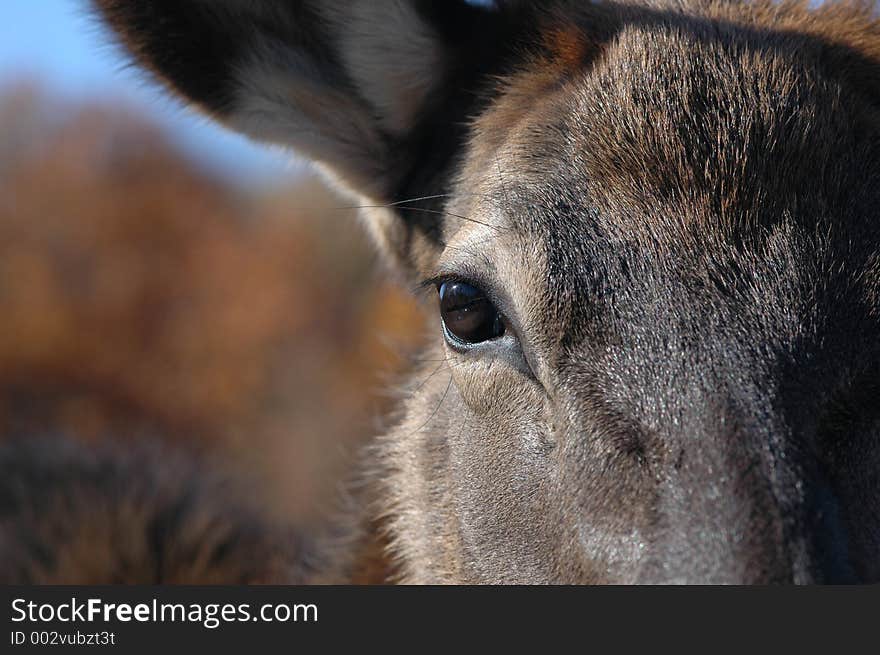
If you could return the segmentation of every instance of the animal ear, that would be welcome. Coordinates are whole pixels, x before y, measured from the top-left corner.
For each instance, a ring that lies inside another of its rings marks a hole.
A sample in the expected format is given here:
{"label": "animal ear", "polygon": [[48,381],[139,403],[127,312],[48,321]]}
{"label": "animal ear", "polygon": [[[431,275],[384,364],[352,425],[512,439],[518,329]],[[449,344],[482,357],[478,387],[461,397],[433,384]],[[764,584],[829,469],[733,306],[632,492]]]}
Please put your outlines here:
{"label": "animal ear", "polygon": [[230,127],[261,141],[283,144],[329,168],[350,188],[378,202],[394,202],[426,151],[442,147],[451,140],[444,130],[456,130],[465,117],[459,107],[450,107],[463,79],[472,77],[481,66],[480,54],[469,46],[485,41],[497,13],[486,4],[456,0],[398,0],[378,2],[374,0],[92,0],[101,16],[112,26],[135,59],[182,97]]}

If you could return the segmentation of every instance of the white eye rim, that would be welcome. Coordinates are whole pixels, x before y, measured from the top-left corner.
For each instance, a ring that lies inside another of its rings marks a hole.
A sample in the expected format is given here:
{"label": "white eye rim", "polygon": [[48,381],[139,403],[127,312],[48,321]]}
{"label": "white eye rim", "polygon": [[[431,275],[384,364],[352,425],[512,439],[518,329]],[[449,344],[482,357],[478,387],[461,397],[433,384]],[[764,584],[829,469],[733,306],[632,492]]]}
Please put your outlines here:
{"label": "white eye rim", "polygon": [[438,316],[446,348],[455,356],[463,358],[492,357],[507,364],[533,383],[538,385],[545,395],[549,395],[548,389],[541,377],[537,375],[535,365],[540,363],[540,358],[534,352],[531,358],[526,350],[528,342],[522,340],[520,323],[513,309],[512,300],[505,293],[499,293],[498,286],[491,277],[466,264],[455,269],[446,266],[437,274],[421,283],[421,288],[433,288],[438,294],[442,284],[448,282],[462,282],[480,290],[488,301],[492,304],[504,323],[504,334],[485,341],[473,343],[466,342],[452,334],[446,325],[438,306]]}
{"label": "white eye rim", "polygon": [[[451,332],[442,316],[441,315],[440,320],[443,335],[448,345],[456,351],[467,352],[467,351],[484,349],[484,347],[491,347],[508,338],[511,341],[518,343],[518,338],[514,335],[508,323],[504,320],[505,328],[504,333],[492,338],[477,342],[469,342],[462,339]],[[502,314],[502,321],[504,319]]]}
{"label": "white eye rim", "polygon": [[456,356],[468,358],[484,358],[491,357],[494,361],[503,362],[543,389],[543,386],[533,371],[523,350],[519,336],[505,319],[505,332],[497,337],[487,340],[473,343],[465,342],[451,333],[441,317],[440,322],[445,344],[448,349]]}

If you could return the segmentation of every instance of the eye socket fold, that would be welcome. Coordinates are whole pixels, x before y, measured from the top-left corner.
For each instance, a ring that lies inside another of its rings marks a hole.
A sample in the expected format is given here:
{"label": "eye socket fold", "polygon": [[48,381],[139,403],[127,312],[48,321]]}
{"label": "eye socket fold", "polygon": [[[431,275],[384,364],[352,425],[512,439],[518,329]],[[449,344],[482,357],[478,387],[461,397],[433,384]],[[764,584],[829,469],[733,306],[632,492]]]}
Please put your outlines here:
{"label": "eye socket fold", "polygon": [[492,303],[479,288],[462,281],[446,281],[438,284],[441,317],[447,333],[456,340],[464,344],[471,345],[480,343],[503,336],[506,326],[501,315]]}

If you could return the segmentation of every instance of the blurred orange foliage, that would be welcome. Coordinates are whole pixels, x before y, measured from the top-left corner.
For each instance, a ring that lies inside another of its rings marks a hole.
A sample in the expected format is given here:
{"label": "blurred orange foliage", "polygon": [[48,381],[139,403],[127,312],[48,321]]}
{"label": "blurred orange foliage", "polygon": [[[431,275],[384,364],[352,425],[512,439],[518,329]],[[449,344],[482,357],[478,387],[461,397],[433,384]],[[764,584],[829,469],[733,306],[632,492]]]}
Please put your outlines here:
{"label": "blurred orange foliage", "polygon": [[375,271],[373,249],[342,201],[312,178],[272,192],[246,193],[196,170],[148,122],[107,107],[60,107],[33,89],[19,88],[0,97],[0,434],[58,432],[86,439],[157,435],[198,448],[214,448],[236,466],[265,481],[286,516],[314,517],[341,475],[352,451],[371,433],[383,408],[382,381],[406,365],[390,343],[407,352],[418,342],[426,327],[421,313],[407,296]]}

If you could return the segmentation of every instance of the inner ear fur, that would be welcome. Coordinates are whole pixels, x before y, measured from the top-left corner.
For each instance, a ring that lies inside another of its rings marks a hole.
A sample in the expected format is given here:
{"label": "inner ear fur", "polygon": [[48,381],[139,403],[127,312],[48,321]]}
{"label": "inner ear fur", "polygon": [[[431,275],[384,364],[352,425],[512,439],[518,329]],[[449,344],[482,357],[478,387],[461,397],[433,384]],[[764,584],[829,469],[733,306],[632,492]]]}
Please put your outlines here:
{"label": "inner ear fur", "polygon": [[487,44],[498,13],[457,0],[440,3],[423,0],[384,2],[368,0],[92,0],[99,13],[113,29],[134,59],[181,97],[228,126],[261,141],[285,145],[332,170],[348,187],[376,201],[393,202],[425,156],[423,149],[444,141],[444,132],[467,116],[466,90],[473,92],[472,78],[485,67]]}
{"label": "inner ear fur", "polygon": [[[227,126],[263,142],[286,145],[315,162],[364,204],[380,205],[448,191],[446,183],[458,153],[463,149],[469,119],[479,110],[482,93],[512,47],[511,31],[517,9],[501,3],[490,9],[459,0],[393,0],[91,0],[100,16],[110,25],[132,57],[175,94]],[[417,267],[442,235],[442,202],[427,202],[374,214],[370,228],[398,262]]]}

